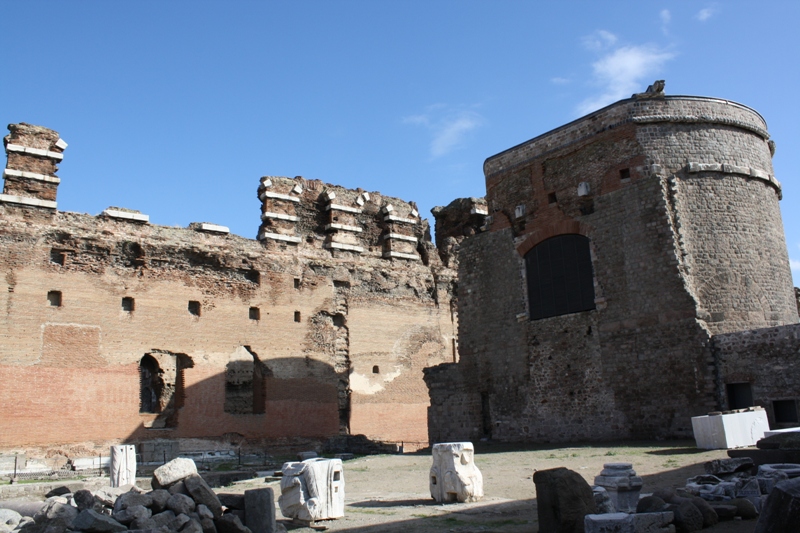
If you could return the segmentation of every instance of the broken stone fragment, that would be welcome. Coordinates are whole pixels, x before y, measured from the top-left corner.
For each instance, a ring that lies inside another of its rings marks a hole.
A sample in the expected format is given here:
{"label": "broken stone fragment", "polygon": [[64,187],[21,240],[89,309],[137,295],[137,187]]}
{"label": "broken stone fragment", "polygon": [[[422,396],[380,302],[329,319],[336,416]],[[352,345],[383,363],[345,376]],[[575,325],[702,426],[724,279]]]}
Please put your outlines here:
{"label": "broken stone fragment", "polygon": [[22,518],[21,514],[13,510],[9,509],[0,509],[0,525],[8,526],[12,529],[16,527],[20,522]]}
{"label": "broken stone fragment", "polygon": [[739,457],[735,458],[719,459],[707,462],[703,465],[707,474],[715,475],[746,471],[750,470],[754,465],[752,458],[748,457]]}
{"label": "broken stone fragment", "polygon": [[533,481],[536,487],[539,524],[540,531],[566,532],[579,531],[583,528],[585,515],[596,514],[597,511],[591,487],[578,473],[562,467],[553,469],[536,471],[533,476]]}
{"label": "broken stone fragment", "polygon": [[150,507],[154,514],[162,512],[166,507],[167,502],[171,495],[167,490],[162,489],[158,489],[149,493],[152,499],[152,503]]}
{"label": "broken stone fragment", "polygon": [[121,511],[134,506],[150,507],[152,505],[153,501],[152,493],[144,493],[128,492],[119,496],[115,502],[113,508],[115,512]]}
{"label": "broken stone fragment", "polygon": [[250,529],[246,527],[236,515],[229,513],[214,521],[218,533],[252,533]]}
{"label": "broken stone fragment", "polygon": [[259,489],[245,490],[245,525],[254,533],[274,533],[276,529],[276,519],[274,493],[272,488],[263,488]]}
{"label": "broken stone fragment", "polygon": [[212,512],[214,517],[218,518],[222,516],[222,505],[214,492],[202,478],[198,474],[194,474],[187,477],[183,480],[186,489],[197,504],[203,504]]}
{"label": "broken stone fragment", "polygon": [[81,511],[72,523],[72,528],[77,531],[83,531],[89,533],[115,533],[127,530],[127,527],[115,520],[109,516],[100,514],[92,510],[88,510]]}
{"label": "broken stone fragment", "polygon": [[794,478],[779,483],[769,496],[759,518],[754,533],[786,533],[797,531],[797,524],[800,524],[800,478]]}
{"label": "broken stone fragment", "polygon": [[242,494],[234,494],[223,493],[217,494],[219,501],[220,499],[221,504],[230,509],[244,509],[245,504],[244,495]]}
{"label": "broken stone fragment", "polygon": [[432,449],[432,464],[429,476],[429,486],[432,498],[438,502],[470,502],[480,500],[483,496],[483,476],[474,461],[474,448],[471,442],[436,443]]}
{"label": "broken stone fragment", "polygon": [[166,507],[177,515],[192,513],[196,507],[195,501],[190,497],[183,494],[172,494],[167,502]]}
{"label": "broken stone fragment", "polygon": [[142,505],[132,505],[111,514],[113,518],[123,524],[127,525],[131,523],[135,520],[143,520],[148,518],[152,515],[152,511]]}
{"label": "broken stone fragment", "polygon": [[197,474],[197,469],[193,460],[184,458],[176,458],[157,468],[154,472],[154,476],[161,488],[167,487],[173,483],[182,480],[192,474]]}

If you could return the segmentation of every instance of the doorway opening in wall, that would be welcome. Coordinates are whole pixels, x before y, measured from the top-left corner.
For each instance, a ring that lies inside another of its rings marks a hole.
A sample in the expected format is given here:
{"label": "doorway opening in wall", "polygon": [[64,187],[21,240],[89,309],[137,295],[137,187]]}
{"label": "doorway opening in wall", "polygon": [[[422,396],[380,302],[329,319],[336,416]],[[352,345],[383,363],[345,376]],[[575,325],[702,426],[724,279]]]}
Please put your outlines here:
{"label": "doorway opening in wall", "polygon": [[728,406],[730,410],[743,409],[754,406],[751,383],[731,383],[726,385],[726,389],[728,401]]}
{"label": "doorway opening in wall", "polygon": [[792,399],[788,400],[776,400],[772,402],[775,422],[777,424],[795,425],[799,422],[798,418],[797,405],[796,400]]}
{"label": "doorway opening in wall", "polygon": [[578,234],[567,234],[546,239],[531,249],[525,256],[530,319],[535,320],[595,309],[594,278],[591,257],[589,238]]}
{"label": "doorway opening in wall", "polygon": [[270,372],[259,359],[257,354],[248,346],[241,346],[232,353],[226,366],[225,381],[225,399],[224,412],[232,414],[265,414],[265,380]]}
{"label": "doorway opening in wall", "polygon": [[154,351],[144,355],[140,361],[139,366],[140,387],[139,392],[139,411],[144,427],[153,429],[162,428],[173,428],[177,426],[178,418],[178,410],[184,405],[184,369],[193,367],[193,363],[189,357],[184,354],[176,354],[164,351]]}

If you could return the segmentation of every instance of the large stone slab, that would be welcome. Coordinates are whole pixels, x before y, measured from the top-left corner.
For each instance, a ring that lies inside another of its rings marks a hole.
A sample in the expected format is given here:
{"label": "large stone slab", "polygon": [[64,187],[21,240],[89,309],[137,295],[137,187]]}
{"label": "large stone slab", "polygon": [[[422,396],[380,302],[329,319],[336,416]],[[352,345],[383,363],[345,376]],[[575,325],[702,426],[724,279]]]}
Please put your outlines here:
{"label": "large stone slab", "polygon": [[582,533],[584,529],[584,519],[587,514],[596,514],[597,511],[591,487],[578,473],[565,468],[552,469],[534,472],[533,478],[536,488],[539,524],[540,531],[556,533]]}
{"label": "large stone slab", "polygon": [[703,449],[723,449],[753,446],[764,437],[764,433],[770,429],[766,413],[762,408],[751,411],[701,416],[692,418],[692,425],[697,447]]}
{"label": "large stone slab", "polygon": [[432,447],[432,465],[429,478],[429,484],[431,495],[437,502],[470,502],[480,500],[483,496],[483,478],[474,461],[474,448],[471,442],[437,443]]}
{"label": "large stone slab", "polygon": [[245,491],[245,525],[254,533],[275,533],[276,529],[276,518],[274,492],[272,488],[260,488]]}
{"label": "large stone slab", "polygon": [[161,487],[166,487],[193,474],[197,474],[197,469],[193,460],[184,458],[176,458],[157,468],[154,472],[154,477]]}

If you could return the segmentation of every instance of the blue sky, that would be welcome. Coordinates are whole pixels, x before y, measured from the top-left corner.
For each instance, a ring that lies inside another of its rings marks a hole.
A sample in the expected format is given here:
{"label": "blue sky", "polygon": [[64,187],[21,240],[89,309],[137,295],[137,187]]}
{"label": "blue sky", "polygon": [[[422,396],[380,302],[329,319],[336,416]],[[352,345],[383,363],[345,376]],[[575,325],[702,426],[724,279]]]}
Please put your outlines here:
{"label": "blue sky", "polygon": [[258,178],[263,175],[301,176],[417,201],[423,215],[457,197],[484,195],[482,164],[487,157],[647,87],[654,79],[666,79],[666,93],[722,97],[753,107],[765,117],[777,148],[773,166],[785,189],[781,206],[796,286],[800,284],[800,116],[797,93],[800,82],[800,2],[601,1],[302,1],[282,2],[216,1],[45,1],[5,2],[0,10],[0,123],[27,122],[55,128],[69,144],[60,172],[59,209],[95,214],[112,205],[137,209],[151,216],[152,223],[185,226],[196,220],[228,225],[234,233],[253,238],[259,225]]}

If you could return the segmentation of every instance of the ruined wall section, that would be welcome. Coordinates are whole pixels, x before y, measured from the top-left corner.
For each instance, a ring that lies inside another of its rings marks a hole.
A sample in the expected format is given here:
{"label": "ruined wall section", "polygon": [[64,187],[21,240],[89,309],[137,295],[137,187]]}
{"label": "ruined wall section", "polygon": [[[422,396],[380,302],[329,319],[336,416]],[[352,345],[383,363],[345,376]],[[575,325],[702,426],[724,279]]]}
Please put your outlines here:
{"label": "ruined wall section", "polygon": [[[452,394],[471,395],[481,406],[483,420],[491,420],[491,437],[506,440],[565,441],[592,438],[691,436],[690,418],[717,408],[728,382],[707,348],[712,333],[796,322],[785,246],[778,207],[780,187],[772,173],[767,128],[758,113],[738,104],[716,99],[660,96],[622,101],[488,159],[485,164],[489,231],[461,242],[461,262],[468,270],[459,279],[461,370],[465,387],[510,382],[509,391],[451,390]],[[596,309],[531,321],[528,317],[524,256],[548,238],[573,233],[589,238]],[[431,428],[441,423],[455,435],[463,433],[463,422],[450,426],[439,414],[447,411],[446,388],[429,372],[429,385],[433,398]],[[514,366],[495,359],[508,352]],[[489,423],[473,422],[487,435]],[[496,279],[518,281],[499,288]],[[716,270],[733,264],[726,277]],[[472,297],[481,304],[466,305]],[[527,374],[518,366],[528,364]]]}
{"label": "ruined wall section", "polygon": [[[438,263],[427,265],[428,228],[411,203],[373,193],[343,189],[312,180],[273,178],[274,187],[261,186],[262,213],[283,214],[298,220],[265,216],[259,241],[231,235],[223,225],[193,222],[188,229],[150,225],[148,216],[130,209],[110,208],[97,216],[59,212],[52,208],[0,200],[0,272],[8,288],[0,293],[0,379],[19,384],[3,393],[0,446],[167,438],[266,439],[319,438],[348,432],[365,434],[377,440],[423,442],[427,436],[422,368],[453,359],[455,328],[450,310],[452,288],[436,280],[454,277]],[[341,230],[334,225],[359,227],[364,251],[332,246]],[[368,203],[360,213],[328,208],[335,196],[346,208]],[[298,201],[283,199],[283,212],[265,190],[296,197]],[[161,378],[144,380],[142,369],[145,360]],[[263,236],[265,232],[300,237],[288,240]],[[353,219],[332,218],[331,211],[352,214]],[[148,401],[143,401],[142,388],[148,386]],[[381,378],[372,375],[377,365]],[[60,411],[53,406],[74,406]]]}
{"label": "ruined wall section", "polygon": [[0,197],[0,202],[20,206],[28,206],[52,209],[56,208],[57,187],[61,180],[55,175],[58,169],[57,163],[63,159],[63,153],[67,146],[56,131],[24,123],[8,125],[10,134],[3,138],[8,160],[3,175],[5,179],[3,193]]}
{"label": "ruined wall section", "polygon": [[[750,386],[754,405],[759,405],[766,408],[771,428],[800,426],[800,383],[796,378],[800,373],[800,325],[791,325],[715,335],[710,349],[717,362],[721,384],[746,384]],[[720,394],[720,409],[731,409],[727,395]]]}

